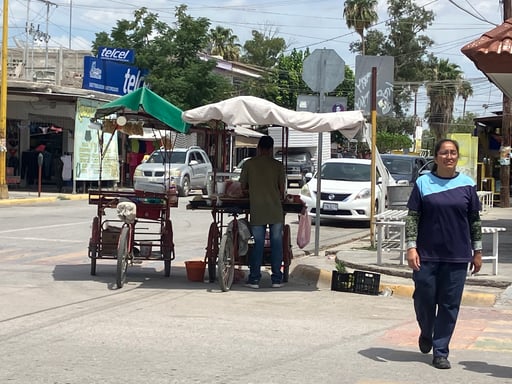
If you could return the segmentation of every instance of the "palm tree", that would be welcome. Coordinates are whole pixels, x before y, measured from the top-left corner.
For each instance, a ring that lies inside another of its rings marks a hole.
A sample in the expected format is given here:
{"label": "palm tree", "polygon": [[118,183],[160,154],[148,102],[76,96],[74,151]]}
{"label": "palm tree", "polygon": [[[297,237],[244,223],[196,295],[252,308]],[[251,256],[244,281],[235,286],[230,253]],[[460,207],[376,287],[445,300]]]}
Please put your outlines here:
{"label": "palm tree", "polygon": [[215,55],[221,56],[224,60],[237,61],[240,56],[240,49],[241,45],[237,43],[238,39],[238,36],[233,34],[233,30],[218,25],[215,29],[210,29],[210,43],[211,45],[210,54]]}
{"label": "palm tree", "polygon": [[343,13],[348,28],[352,28],[360,35],[362,46],[362,55],[366,54],[365,53],[364,30],[369,28],[369,27],[377,22],[378,18],[376,8],[378,4],[378,0],[346,0],[345,3]]}
{"label": "palm tree", "polygon": [[427,116],[430,128],[437,142],[446,137],[449,125],[453,119],[454,102],[462,79],[462,72],[459,66],[453,63],[450,63],[448,59],[439,59],[435,57],[430,58],[429,68],[430,80],[426,83],[427,95],[429,98],[430,104],[428,109]]}
{"label": "palm tree", "polygon": [[466,104],[469,97],[473,96],[473,89],[470,82],[463,80],[460,84],[457,90],[457,96],[462,98],[464,100],[463,105],[463,109],[462,118],[464,119],[466,111]]}

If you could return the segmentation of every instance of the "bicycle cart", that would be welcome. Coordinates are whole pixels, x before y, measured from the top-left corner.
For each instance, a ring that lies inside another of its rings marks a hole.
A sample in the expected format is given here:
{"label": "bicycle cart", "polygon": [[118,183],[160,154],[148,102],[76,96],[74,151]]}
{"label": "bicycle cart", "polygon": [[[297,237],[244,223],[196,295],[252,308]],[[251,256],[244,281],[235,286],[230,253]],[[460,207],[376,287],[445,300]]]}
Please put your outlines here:
{"label": "bicycle cart", "polygon": [[[113,191],[89,190],[89,204],[97,205],[97,212],[92,223],[92,233],[89,241],[88,254],[91,261],[91,275],[96,275],[97,260],[117,259],[116,283],[119,289],[123,286],[126,278],[127,266],[147,260],[164,260],[164,275],[169,278],[171,270],[171,262],[175,257],[172,224],[170,216],[170,207],[178,207],[178,197],[175,191],[171,190],[166,193],[154,193],[138,191]],[[110,214],[107,210],[117,210],[117,218]],[[129,215],[125,214],[126,210],[121,208],[128,208]]]}
{"label": "bicycle cart", "polygon": [[[224,196],[214,196],[192,199],[187,206],[187,209],[210,210],[213,218],[208,234],[205,257],[205,261],[208,267],[208,275],[210,283],[214,282],[217,277],[222,291],[229,291],[235,279],[235,272],[243,266],[249,265],[249,259],[252,248],[251,238],[244,237],[244,231],[240,231],[240,221],[244,220],[246,226],[249,220],[250,203],[248,198],[232,198]],[[283,276],[283,283],[288,281],[290,267],[293,256],[290,227],[287,223],[283,227],[283,260],[282,264]],[[282,203],[284,213],[301,213],[305,205],[296,197]],[[270,244],[266,240],[262,266],[271,266],[271,255]]]}
{"label": "bicycle cart", "polygon": [[[115,133],[120,132],[129,135],[141,135],[146,131],[168,131],[173,130],[180,133],[188,133],[190,127],[181,118],[181,110],[146,88],[143,87],[97,109],[88,131],[95,129],[98,133],[99,167],[97,171],[99,178],[98,189],[89,189],[89,204],[98,206],[92,222],[92,229],[89,241],[88,254],[91,261],[91,275],[96,275],[97,260],[116,260],[116,283],[118,288],[122,287],[126,279],[128,265],[140,263],[145,260],[162,260],[164,264],[164,273],[166,277],[170,276],[172,262],[175,258],[175,251],[170,208],[178,206],[178,195],[172,177],[165,178],[163,183],[147,183],[142,190],[125,189],[121,190],[103,189],[101,180],[103,159],[111,141],[115,139]],[[162,147],[173,149],[170,134],[160,139]],[[104,133],[109,133],[108,140],[104,140]]]}

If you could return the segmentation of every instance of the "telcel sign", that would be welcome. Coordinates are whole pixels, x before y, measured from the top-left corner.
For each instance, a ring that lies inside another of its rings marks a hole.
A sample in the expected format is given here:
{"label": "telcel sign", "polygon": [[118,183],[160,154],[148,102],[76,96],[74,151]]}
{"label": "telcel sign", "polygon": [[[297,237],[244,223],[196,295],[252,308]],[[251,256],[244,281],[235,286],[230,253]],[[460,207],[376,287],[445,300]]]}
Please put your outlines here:
{"label": "telcel sign", "polygon": [[131,63],[134,61],[135,51],[132,49],[125,49],[106,47],[98,47],[98,58],[100,59],[120,62]]}

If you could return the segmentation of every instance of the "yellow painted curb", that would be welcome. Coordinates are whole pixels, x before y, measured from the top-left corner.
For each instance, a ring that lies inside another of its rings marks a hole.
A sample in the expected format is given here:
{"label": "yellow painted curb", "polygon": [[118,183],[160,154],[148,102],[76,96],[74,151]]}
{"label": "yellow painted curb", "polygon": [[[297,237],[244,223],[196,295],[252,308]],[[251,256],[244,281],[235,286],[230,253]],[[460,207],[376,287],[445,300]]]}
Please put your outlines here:
{"label": "yellow painted curb", "polygon": [[[315,285],[319,288],[330,288],[331,285],[332,271],[323,270],[310,265],[300,264],[294,267],[290,273],[291,277],[305,280]],[[491,307],[496,303],[497,298],[496,294],[471,291],[464,291],[462,301],[462,305],[468,306]],[[390,284],[382,283],[379,286],[379,291],[391,290],[393,295],[403,297],[412,298],[414,290],[414,286],[412,285]]]}

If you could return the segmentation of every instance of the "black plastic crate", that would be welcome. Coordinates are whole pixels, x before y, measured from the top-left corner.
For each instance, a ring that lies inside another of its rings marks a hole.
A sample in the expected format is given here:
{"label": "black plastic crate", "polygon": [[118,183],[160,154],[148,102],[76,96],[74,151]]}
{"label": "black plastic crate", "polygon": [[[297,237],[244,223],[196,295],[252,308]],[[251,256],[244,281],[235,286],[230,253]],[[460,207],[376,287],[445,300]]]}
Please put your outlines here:
{"label": "black plastic crate", "polygon": [[357,269],[354,273],[354,292],[357,293],[372,295],[378,295],[379,291],[380,279],[380,274],[362,271],[357,271]]}
{"label": "black plastic crate", "polygon": [[351,273],[340,273],[333,269],[332,273],[331,286],[331,290],[335,291],[350,292],[354,292],[354,275]]}

